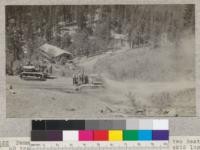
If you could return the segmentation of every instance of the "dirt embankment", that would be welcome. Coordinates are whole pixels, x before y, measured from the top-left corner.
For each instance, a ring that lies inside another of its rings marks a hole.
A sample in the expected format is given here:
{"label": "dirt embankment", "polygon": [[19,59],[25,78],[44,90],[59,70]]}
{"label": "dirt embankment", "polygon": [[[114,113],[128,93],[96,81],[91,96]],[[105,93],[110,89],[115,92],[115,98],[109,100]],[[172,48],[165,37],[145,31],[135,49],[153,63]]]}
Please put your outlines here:
{"label": "dirt embankment", "polygon": [[88,58],[82,58],[76,62],[82,66],[85,70],[90,73],[97,73],[102,74],[111,79],[119,81],[132,80],[142,81],[149,82],[167,82],[181,80],[194,81],[195,63],[195,53],[194,55],[195,43],[194,36],[189,34],[190,33],[185,33],[178,43],[173,43],[175,44],[169,42],[162,46],[157,48],[145,47],[133,49],[122,48],[121,50],[114,51],[105,53],[101,55]]}

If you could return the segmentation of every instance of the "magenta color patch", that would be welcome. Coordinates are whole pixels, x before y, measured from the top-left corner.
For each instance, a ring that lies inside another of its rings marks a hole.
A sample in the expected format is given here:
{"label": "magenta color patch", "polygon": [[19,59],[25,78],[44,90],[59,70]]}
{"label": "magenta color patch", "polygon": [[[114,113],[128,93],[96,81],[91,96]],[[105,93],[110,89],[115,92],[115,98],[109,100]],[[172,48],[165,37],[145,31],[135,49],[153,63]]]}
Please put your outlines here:
{"label": "magenta color patch", "polygon": [[93,131],[89,130],[80,130],[79,133],[79,141],[93,141]]}

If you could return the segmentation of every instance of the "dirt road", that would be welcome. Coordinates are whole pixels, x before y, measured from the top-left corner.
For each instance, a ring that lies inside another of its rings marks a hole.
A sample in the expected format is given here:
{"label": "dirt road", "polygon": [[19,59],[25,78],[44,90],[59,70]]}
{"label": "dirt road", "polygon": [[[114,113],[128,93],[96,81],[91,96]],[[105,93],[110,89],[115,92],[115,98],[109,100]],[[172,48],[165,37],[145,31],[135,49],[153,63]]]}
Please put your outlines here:
{"label": "dirt road", "polygon": [[157,83],[143,83],[130,81],[124,82],[119,82],[110,80],[106,80],[106,87],[99,89],[85,89],[82,91],[75,91],[71,78],[61,77],[57,79],[42,81],[25,81],[16,76],[7,76],[6,100],[7,106],[7,117],[15,118],[24,117],[31,118],[29,117],[36,118],[43,117],[47,118],[51,117],[62,118],[95,118],[128,117],[145,115],[143,116],[154,116],[158,115],[167,116],[174,116],[195,115],[195,95],[194,84],[189,82]]}

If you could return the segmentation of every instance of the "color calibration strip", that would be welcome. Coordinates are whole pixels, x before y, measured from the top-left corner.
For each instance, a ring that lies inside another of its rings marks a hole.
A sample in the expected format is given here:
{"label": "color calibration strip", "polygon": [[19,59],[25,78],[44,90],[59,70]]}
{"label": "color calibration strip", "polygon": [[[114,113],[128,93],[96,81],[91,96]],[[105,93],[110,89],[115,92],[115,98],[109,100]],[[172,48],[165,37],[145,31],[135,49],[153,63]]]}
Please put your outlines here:
{"label": "color calibration strip", "polygon": [[34,141],[164,141],[162,140],[169,141],[169,129],[168,120],[160,119],[155,120],[147,119],[143,119],[138,121],[134,120],[78,120],[71,120],[67,121],[59,120],[50,120],[36,121],[32,121],[32,125],[31,140]]}

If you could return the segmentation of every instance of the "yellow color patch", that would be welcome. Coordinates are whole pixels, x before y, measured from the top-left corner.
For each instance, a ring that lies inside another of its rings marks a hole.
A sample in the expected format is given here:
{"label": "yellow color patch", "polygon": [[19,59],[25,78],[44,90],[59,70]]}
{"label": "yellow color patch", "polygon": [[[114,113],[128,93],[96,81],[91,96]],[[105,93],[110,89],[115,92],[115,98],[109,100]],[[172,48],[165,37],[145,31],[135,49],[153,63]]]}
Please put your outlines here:
{"label": "yellow color patch", "polygon": [[123,134],[122,131],[123,130],[109,130],[109,141],[122,141],[123,139],[123,135],[121,134]]}

